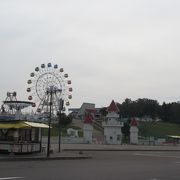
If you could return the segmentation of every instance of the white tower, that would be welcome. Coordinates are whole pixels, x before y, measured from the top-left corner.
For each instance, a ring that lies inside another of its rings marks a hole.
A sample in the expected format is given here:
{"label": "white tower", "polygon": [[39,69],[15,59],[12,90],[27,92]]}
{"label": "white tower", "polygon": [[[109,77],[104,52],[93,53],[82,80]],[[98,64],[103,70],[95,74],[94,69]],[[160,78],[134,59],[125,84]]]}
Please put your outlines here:
{"label": "white tower", "polygon": [[83,135],[85,144],[86,143],[90,143],[91,145],[92,141],[92,134],[93,130],[92,121],[92,115],[90,113],[86,113],[88,114],[85,114],[84,120]]}
{"label": "white tower", "polygon": [[130,144],[138,144],[138,131],[137,122],[135,118],[133,118],[130,123],[130,127],[131,125],[130,130]]}
{"label": "white tower", "polygon": [[103,124],[104,129],[104,133],[105,139],[107,144],[121,144],[122,140],[122,135],[121,128],[123,127],[123,123],[119,121],[119,113],[118,115],[119,110],[116,104],[113,99],[110,105],[107,109],[108,113],[106,117],[107,117],[107,121]]}

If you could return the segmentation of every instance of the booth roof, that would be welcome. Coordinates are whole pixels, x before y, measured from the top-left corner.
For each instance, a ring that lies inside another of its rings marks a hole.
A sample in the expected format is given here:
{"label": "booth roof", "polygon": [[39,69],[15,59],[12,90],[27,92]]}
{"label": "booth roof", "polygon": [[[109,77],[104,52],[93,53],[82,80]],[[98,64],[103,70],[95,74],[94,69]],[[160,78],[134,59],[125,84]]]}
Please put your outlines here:
{"label": "booth roof", "polygon": [[176,139],[180,139],[180,136],[175,135],[177,136],[173,135],[168,135],[168,137],[175,138]]}
{"label": "booth roof", "polygon": [[33,128],[31,127],[38,128],[48,128],[49,126],[43,123],[32,122],[22,121],[11,122],[13,121],[9,122],[11,121],[7,122],[0,122],[0,129],[8,129],[15,128],[13,129],[26,128]]}

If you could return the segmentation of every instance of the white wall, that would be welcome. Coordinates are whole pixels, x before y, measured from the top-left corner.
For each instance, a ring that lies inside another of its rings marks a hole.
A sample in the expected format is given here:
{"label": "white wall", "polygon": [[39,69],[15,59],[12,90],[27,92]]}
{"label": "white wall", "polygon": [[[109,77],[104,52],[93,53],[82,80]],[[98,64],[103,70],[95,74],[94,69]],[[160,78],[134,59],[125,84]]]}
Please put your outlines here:
{"label": "white wall", "polygon": [[83,131],[84,143],[92,143],[92,135],[93,129],[92,125],[88,124],[84,124]]}
{"label": "white wall", "polygon": [[122,140],[122,136],[121,127],[110,127],[106,126],[105,128],[104,126],[104,133],[107,145],[108,144],[121,144]]}
{"label": "white wall", "polygon": [[130,128],[130,144],[138,144],[138,128],[133,126]]}

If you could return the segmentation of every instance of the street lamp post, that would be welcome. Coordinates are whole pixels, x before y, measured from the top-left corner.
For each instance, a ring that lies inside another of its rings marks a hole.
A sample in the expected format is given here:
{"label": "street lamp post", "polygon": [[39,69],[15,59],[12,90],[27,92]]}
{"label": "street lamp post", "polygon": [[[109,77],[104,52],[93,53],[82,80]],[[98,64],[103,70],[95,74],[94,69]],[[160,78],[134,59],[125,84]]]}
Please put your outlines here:
{"label": "street lamp post", "polygon": [[51,124],[51,120],[52,106],[52,100],[53,90],[52,89],[49,91],[47,91],[47,94],[50,94],[50,109],[49,122],[48,134],[48,138],[47,151],[47,157],[51,156],[50,155],[50,142],[51,130],[51,126],[50,128]]}
{"label": "street lamp post", "polygon": [[61,145],[60,147],[61,141],[61,122],[60,124],[61,118],[61,112],[63,109],[64,104],[64,100],[60,99],[59,113],[58,121],[59,131],[59,135],[58,133],[59,139],[59,153],[61,150]]}
{"label": "street lamp post", "polygon": [[[50,143],[51,129],[51,121],[52,113],[53,99],[53,94],[57,94],[55,93],[63,91],[60,89],[58,89],[52,86],[47,90],[47,95],[51,94],[50,95],[50,104],[49,102],[50,107],[49,120],[48,136],[47,153],[47,157],[51,156],[50,155]],[[60,137],[59,140],[60,141]],[[58,143],[60,144],[60,142]],[[60,149],[60,147],[58,148]],[[60,150],[58,151],[60,152]]]}
{"label": "street lamp post", "polygon": [[[61,142],[61,128],[60,121],[60,117],[59,118],[59,135],[58,133],[59,137],[59,153],[61,150],[60,146]],[[60,110],[60,115],[61,117],[61,112]]]}

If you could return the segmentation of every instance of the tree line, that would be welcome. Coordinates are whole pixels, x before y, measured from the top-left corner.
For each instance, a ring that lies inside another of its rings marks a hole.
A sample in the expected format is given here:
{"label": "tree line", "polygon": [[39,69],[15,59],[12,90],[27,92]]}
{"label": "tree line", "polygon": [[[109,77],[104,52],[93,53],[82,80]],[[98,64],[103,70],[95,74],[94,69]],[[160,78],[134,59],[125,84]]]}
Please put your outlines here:
{"label": "tree line", "polygon": [[[128,98],[121,103],[117,103],[117,105],[120,111],[120,117],[123,118],[139,117],[140,118],[148,117],[155,120],[156,118],[160,119],[165,122],[178,123],[180,124],[180,102],[165,103],[165,101],[161,106],[157,100],[154,100],[146,98],[140,98],[134,101]],[[107,113],[106,108],[102,108],[101,110],[101,114],[104,115],[108,114]]]}

